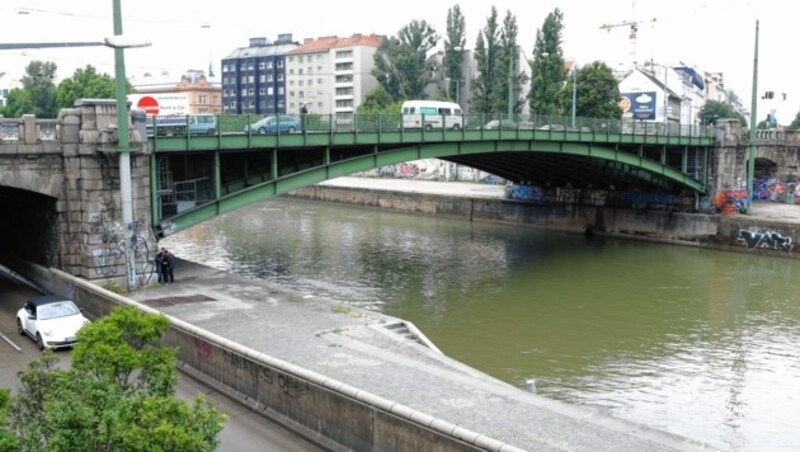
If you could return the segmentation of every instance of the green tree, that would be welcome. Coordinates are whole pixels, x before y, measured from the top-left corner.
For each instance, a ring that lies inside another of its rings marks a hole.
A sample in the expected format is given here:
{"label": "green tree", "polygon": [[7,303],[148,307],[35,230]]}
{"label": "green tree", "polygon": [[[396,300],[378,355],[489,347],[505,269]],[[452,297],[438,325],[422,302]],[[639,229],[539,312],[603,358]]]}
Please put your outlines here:
{"label": "green tree", "polygon": [[[608,118],[621,119],[622,111],[618,105],[620,94],[617,81],[611,68],[601,61],[595,61],[589,65],[579,68],[575,76],[577,80],[576,117],[595,118]],[[565,116],[571,116],[573,87],[573,78],[569,77],[565,86],[560,93],[562,109],[561,114]]]}
{"label": "green tree", "polygon": [[488,113],[492,111],[493,92],[497,89],[496,84],[500,48],[500,35],[497,10],[493,5],[485,27],[477,36],[475,48],[475,58],[477,65],[477,76],[472,85],[472,113]]}
{"label": "green tree", "polygon": [[158,342],[170,325],[165,317],[143,313],[133,307],[117,308],[108,316],[83,328],[78,334],[79,342],[72,354],[72,369],[59,369],[54,366],[58,360],[52,352],[46,352],[41,360],[33,362],[26,371],[20,373],[20,393],[13,399],[9,425],[26,450],[183,450],[212,451],[217,445],[216,437],[223,427],[225,416],[210,405],[199,395],[190,406],[173,395],[177,379],[174,349],[158,347]]}
{"label": "green tree", "polygon": [[[800,112],[798,112],[792,122],[787,126],[786,130],[791,131],[795,131],[800,129]],[[760,127],[761,123],[759,123],[759,128],[762,128]],[[763,121],[764,123],[767,121]]]}
{"label": "green tree", "polygon": [[698,117],[702,125],[715,124],[718,119],[729,118],[734,118],[739,120],[743,127],[747,127],[747,122],[743,115],[737,111],[729,104],[721,101],[716,101],[710,100],[701,108],[698,114]]}
{"label": "green tree", "polygon": [[520,108],[519,94],[521,90],[521,84],[525,81],[526,75],[520,71],[519,50],[517,42],[518,32],[516,17],[507,11],[500,36],[497,66],[494,73],[495,79],[491,92],[491,103],[490,112],[497,113],[519,112]]}
{"label": "green tree", "polygon": [[18,439],[9,429],[7,424],[8,414],[11,402],[10,390],[0,387],[0,451],[13,451],[20,450],[21,446]]}
{"label": "green tree", "polygon": [[466,43],[465,26],[465,19],[458,4],[448,10],[447,23],[446,38],[444,42],[445,51],[443,61],[445,78],[449,79],[449,85],[445,91],[450,100],[460,101],[458,94],[460,88],[464,86],[463,73],[464,51]]}
{"label": "green tree", "polygon": [[562,44],[563,14],[557,7],[553,12],[549,13],[545,20],[542,28],[537,30],[535,46],[533,52],[533,57],[531,83],[531,89],[529,95],[530,109],[532,114],[545,115],[556,115],[562,112],[561,100],[559,94],[563,87],[567,77],[564,64]]}
{"label": "green tree", "polygon": [[425,21],[414,20],[399,30],[397,37],[384,37],[374,56],[374,66],[371,73],[384,88],[394,101],[406,99],[424,99],[424,88],[432,81],[435,68],[435,63],[427,58],[427,54],[437,43],[439,38],[434,28]]}
{"label": "green tree", "polygon": [[359,114],[395,113],[399,115],[403,101],[404,100],[394,100],[385,89],[382,85],[378,85],[366,96],[364,101],[359,106],[357,110],[358,115]]}
{"label": "green tree", "polygon": [[62,80],[57,89],[57,106],[59,109],[64,108],[73,108],[75,100],[83,98],[116,99],[116,87],[114,79],[106,74],[98,74],[95,68],[89,64],[85,68],[78,68],[72,76],[73,77]]}
{"label": "green tree", "polygon": [[21,80],[22,88],[13,89],[9,96],[7,104],[3,110],[3,116],[18,118],[25,114],[33,114],[38,118],[55,118],[57,114],[56,101],[56,88],[54,83],[57,67],[55,63],[35,60],[29,63]]}

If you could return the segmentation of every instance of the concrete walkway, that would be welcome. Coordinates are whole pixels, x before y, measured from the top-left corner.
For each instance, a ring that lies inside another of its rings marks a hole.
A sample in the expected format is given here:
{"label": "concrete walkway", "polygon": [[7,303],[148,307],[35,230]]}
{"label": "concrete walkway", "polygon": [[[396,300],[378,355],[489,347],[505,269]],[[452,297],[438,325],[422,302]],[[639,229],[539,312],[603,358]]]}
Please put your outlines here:
{"label": "concrete walkway", "polygon": [[309,294],[290,292],[257,280],[247,279],[185,261],[176,264],[176,282],[167,286],[156,287],[132,294],[131,298],[246,346],[471,430],[524,449],[542,451],[552,450],[589,451],[605,450],[628,451],[709,450],[707,445],[527,393],[440,354],[387,328],[398,320],[378,313],[363,311]]}

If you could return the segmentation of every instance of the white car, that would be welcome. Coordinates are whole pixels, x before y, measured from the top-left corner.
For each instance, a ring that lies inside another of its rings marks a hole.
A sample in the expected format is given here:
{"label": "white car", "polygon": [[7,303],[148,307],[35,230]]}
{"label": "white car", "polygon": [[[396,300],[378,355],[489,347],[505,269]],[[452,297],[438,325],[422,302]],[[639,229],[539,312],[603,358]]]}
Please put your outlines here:
{"label": "white car", "polygon": [[18,332],[22,335],[26,334],[35,340],[40,350],[46,348],[56,349],[74,346],[77,342],[77,331],[90,322],[81,312],[79,308],[70,300],[61,296],[47,295],[31,298],[17,313],[17,324]]}

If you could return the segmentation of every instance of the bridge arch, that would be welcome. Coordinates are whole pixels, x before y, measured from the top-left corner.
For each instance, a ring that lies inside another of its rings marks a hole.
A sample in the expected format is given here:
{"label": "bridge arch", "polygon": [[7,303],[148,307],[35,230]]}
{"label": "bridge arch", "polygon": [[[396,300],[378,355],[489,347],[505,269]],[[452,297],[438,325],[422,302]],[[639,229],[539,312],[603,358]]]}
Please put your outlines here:
{"label": "bridge arch", "polygon": [[[156,225],[156,235],[163,237],[249,204],[330,179],[399,163],[430,158],[437,158],[473,167],[516,182],[526,181],[541,185],[561,184],[576,180],[576,175],[583,175],[586,186],[621,188],[635,186],[656,187],[662,189],[678,187],[699,192],[705,192],[704,184],[664,163],[605,144],[559,141],[497,139],[493,140],[463,141],[387,145],[379,149],[367,146],[363,152],[350,154],[340,159],[332,159],[330,147],[309,148],[304,152],[309,155],[316,153],[315,157],[296,165],[293,171],[284,174],[266,162],[261,179],[254,183],[231,184],[219,188],[220,196],[160,221]],[[199,160],[207,162],[218,158],[208,152],[195,154]],[[266,161],[269,153],[278,153],[277,148],[248,151],[261,153]],[[154,172],[163,166],[161,160],[156,160]],[[189,154],[181,153],[181,158],[188,159]]]}

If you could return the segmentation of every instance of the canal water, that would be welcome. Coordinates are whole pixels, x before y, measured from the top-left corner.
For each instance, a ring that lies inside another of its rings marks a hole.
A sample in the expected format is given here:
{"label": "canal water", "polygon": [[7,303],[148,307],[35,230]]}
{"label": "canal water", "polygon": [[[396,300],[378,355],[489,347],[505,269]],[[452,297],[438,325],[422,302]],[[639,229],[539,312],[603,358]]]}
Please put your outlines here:
{"label": "canal water", "polygon": [[281,198],[247,207],[168,238],[162,243],[179,257],[412,321],[447,355],[523,389],[527,379],[534,378],[540,395],[593,409],[733,450],[800,450],[800,261],[635,241],[601,239],[520,227],[473,223]]}

